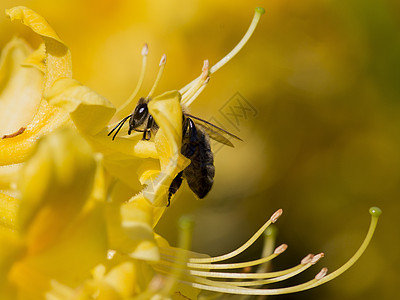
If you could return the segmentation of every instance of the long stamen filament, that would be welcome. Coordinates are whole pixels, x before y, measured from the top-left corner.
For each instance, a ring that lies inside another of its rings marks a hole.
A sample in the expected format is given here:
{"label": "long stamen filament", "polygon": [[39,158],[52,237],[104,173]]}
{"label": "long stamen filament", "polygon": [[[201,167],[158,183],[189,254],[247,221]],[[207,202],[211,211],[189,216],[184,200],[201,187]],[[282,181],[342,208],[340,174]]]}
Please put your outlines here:
{"label": "long stamen filament", "polygon": [[[256,28],[261,16],[265,13],[264,9],[260,7],[255,8],[255,13],[252,21],[247,31],[243,37],[237,45],[224,57],[212,67],[211,68],[209,72],[212,74],[216,72],[218,70],[235,56],[244,46],[250,38]],[[179,91],[182,94],[186,92],[192,85],[200,79],[200,77],[198,77],[184,87]]]}
{"label": "long stamen filament", "polygon": [[170,291],[172,291],[177,284],[177,280],[183,275],[184,269],[175,266],[183,265],[187,259],[188,253],[187,249],[189,249],[191,244],[192,239],[192,235],[194,224],[193,220],[188,217],[182,217],[180,220],[179,225],[181,229],[179,239],[180,254],[179,254],[175,263],[173,263],[172,276],[169,276],[160,294],[166,296],[171,294]]}
{"label": "long stamen filament", "polygon": [[147,97],[147,98],[151,98],[154,93],[154,92],[160,81],[163,74],[166,62],[166,54],[163,54],[163,55],[160,61],[159,66],[160,67],[155,81]]}
{"label": "long stamen filament", "polygon": [[200,95],[207,85],[209,81],[210,77],[207,77],[207,78],[202,84],[200,88],[189,98],[187,98],[187,100],[183,102],[186,106],[190,106],[194,101]]}
{"label": "long stamen filament", "polygon": [[[306,290],[320,285],[337,277],[353,265],[363,253],[372,239],[381,211],[379,208],[374,207],[370,209],[371,219],[371,223],[367,234],[363,242],[360,247],[352,257],[342,267],[326,276],[328,270],[324,268],[311,280],[304,283],[289,287],[272,289],[252,288],[246,288],[246,286],[255,286],[267,284],[285,280],[298,274],[317,262],[325,254],[309,255],[304,258],[299,265],[286,270],[266,273],[241,273],[209,272],[190,269],[190,267],[197,268],[203,265],[199,264],[187,263],[187,267],[182,267],[173,263],[162,261],[155,266],[155,269],[164,274],[171,274],[175,268],[182,268],[180,282],[200,289],[215,292],[242,295],[276,295],[292,293]],[[276,221],[282,212],[280,209],[271,218],[266,224]],[[275,249],[275,253],[279,253],[283,252],[281,246]],[[222,281],[219,279],[239,279],[239,281]],[[222,257],[228,257],[226,255],[217,257],[218,260]],[[247,245],[247,243],[238,249],[241,249]],[[217,278],[217,280],[207,279],[209,278]],[[258,280],[252,280],[248,281],[248,279],[260,279]],[[252,237],[257,237],[258,232]],[[213,260],[214,258],[210,258],[207,260]],[[198,258],[197,260],[203,260]]]}
{"label": "long stamen filament", "polygon": [[142,62],[140,74],[138,82],[134,90],[128,99],[117,109],[116,116],[122,117],[123,116],[128,114],[133,108],[133,101],[137,95],[139,91],[142,86],[145,74],[147,62],[148,48],[147,42],[143,47],[141,52],[142,58]]}
{"label": "long stamen filament", "polygon": [[352,266],[361,256],[364,252],[369,244],[373,236],[374,232],[376,228],[379,217],[382,212],[378,207],[371,207],[369,211],[371,215],[371,221],[369,229],[367,234],[361,246],[351,258],[343,265],[338,269],[326,276],[325,276],[317,282],[310,288],[318,286],[337,277]]}
{"label": "long stamen filament", "polygon": [[261,280],[243,281],[236,281],[228,282],[231,284],[237,286],[255,286],[269,284],[278,282],[286,280],[295,276],[301,273],[313,265],[311,264],[306,264],[296,270],[295,270],[284,275],[273,278]]}
{"label": "long stamen filament", "polygon": [[[238,263],[224,264],[207,264],[189,263],[185,263],[186,267],[196,269],[225,269],[223,270],[230,269],[235,269],[249,267],[262,264],[269,261],[273,259],[282,253],[286,250],[287,246],[288,245],[284,244],[277,248],[284,248],[283,250],[277,251],[269,256],[265,257],[255,260],[247,262]],[[168,261],[172,262],[176,261],[176,260],[175,256],[172,256],[166,257],[166,255],[161,253],[161,255],[164,261]],[[281,246],[286,246],[284,247]]]}
{"label": "long stamen filament", "polygon": [[243,252],[244,251],[253,244],[266,229],[269,225],[276,222],[283,212],[281,208],[279,210],[275,212],[267,222],[250,238],[247,242],[237,249],[227,254],[215,257],[207,258],[190,258],[189,262],[192,263],[211,263],[229,259]]}
{"label": "long stamen filament", "polygon": [[[277,230],[274,224],[272,224],[272,225],[268,227],[264,233],[264,238],[263,249],[261,255],[261,257],[265,257],[274,252],[275,242],[276,240]],[[264,273],[268,271],[271,265],[271,262],[267,262],[258,266],[257,271],[257,272],[262,273]]]}
{"label": "long stamen filament", "polygon": [[185,105],[189,105],[189,100],[194,101],[193,97],[196,96],[196,99],[199,94],[199,90],[203,87],[208,83],[209,79],[209,61],[205,60],[203,64],[202,72],[197,82],[190,87],[186,92],[182,94],[182,98],[181,102],[185,104]]}
{"label": "long stamen filament", "polygon": [[261,17],[265,12],[266,11],[262,8],[258,7],[255,9],[255,13],[252,21],[246,33],[238,44],[223,58],[210,69],[210,74],[214,73],[233,58],[244,46],[250,38],[252,35],[258,24]]}
{"label": "long stamen filament", "polygon": [[222,264],[205,264],[187,263],[187,267],[191,268],[200,269],[233,269],[249,267],[261,264],[269,261],[273,259],[283,252],[279,253],[274,253],[266,257],[265,257],[255,260],[247,262],[240,263]]}
{"label": "long stamen filament", "polygon": [[[279,271],[263,273],[240,273],[218,272],[200,271],[178,267],[178,265],[164,261],[160,261],[153,267],[159,271],[163,271],[167,273],[172,273],[175,268],[178,268],[183,271],[184,274],[199,277],[209,278],[228,279],[265,279],[278,277],[286,275],[296,271],[303,268],[305,264],[300,264],[296,266],[283,270]],[[305,265],[310,265],[314,264],[313,262],[309,262]]]}

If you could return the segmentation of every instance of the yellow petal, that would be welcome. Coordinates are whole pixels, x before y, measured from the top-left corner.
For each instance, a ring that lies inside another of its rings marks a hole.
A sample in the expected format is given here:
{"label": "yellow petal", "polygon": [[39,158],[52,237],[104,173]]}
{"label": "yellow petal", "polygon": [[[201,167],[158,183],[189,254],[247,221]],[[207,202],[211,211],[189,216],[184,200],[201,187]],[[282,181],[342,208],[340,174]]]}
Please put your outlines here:
{"label": "yellow petal", "polygon": [[11,20],[20,20],[25,25],[31,28],[33,31],[41,36],[46,46],[46,67],[45,90],[46,92],[58,78],[68,78],[72,77],[71,53],[69,49],[43,17],[30,9],[22,6],[18,6],[6,10],[6,14],[10,17]]}
{"label": "yellow petal", "polygon": [[40,104],[43,82],[43,74],[38,70],[21,66],[29,56],[32,51],[28,45],[20,38],[15,38],[6,45],[1,54],[0,69],[0,137],[7,134],[15,132],[20,128],[27,125],[32,119]]}
{"label": "yellow petal", "polygon": [[19,200],[17,199],[2,193],[0,193],[0,231],[3,229],[7,229],[12,231],[16,229],[16,217],[19,204]]}
{"label": "yellow petal", "polygon": [[38,70],[43,74],[47,73],[46,72],[46,66],[45,62],[46,58],[46,50],[45,45],[43,42],[36,50],[29,55],[23,63],[22,65],[25,67],[32,67]]}
{"label": "yellow petal", "polygon": [[13,265],[15,261],[21,257],[24,254],[25,250],[22,240],[14,233],[6,232],[0,232],[0,246],[1,244],[0,251],[0,299],[10,299],[6,298],[4,293],[8,290],[9,291],[8,285],[9,286],[7,277],[9,272]]}
{"label": "yellow petal", "polygon": [[155,261],[159,259],[159,255],[158,248],[154,240],[153,227],[152,228],[153,217],[152,212],[153,208],[143,197],[137,201],[120,205],[114,203],[109,205],[107,209],[107,221],[111,248],[137,259]]}
{"label": "yellow petal", "polygon": [[21,230],[27,234],[28,243],[31,251],[35,252],[45,248],[55,242],[57,238],[67,225],[72,222],[85,204],[92,190],[95,171],[95,162],[89,145],[72,130],[60,130],[39,140],[35,153],[30,160],[25,163],[23,172],[24,176],[21,185],[22,199],[18,217],[20,224]]}
{"label": "yellow petal", "polygon": [[143,191],[143,196],[151,202],[155,206],[165,206],[167,202],[168,189],[172,181],[181,170],[188,165],[189,161],[181,155],[180,151],[182,138],[182,111],[180,103],[181,96],[178,91],[171,91],[163,94],[151,100],[148,105],[150,113],[154,118],[159,127],[160,127],[155,137],[155,144],[159,156],[161,169],[160,173],[155,178],[151,178],[144,183],[148,186]]}
{"label": "yellow petal", "polygon": [[[143,162],[142,159],[131,159],[133,158],[127,159],[128,158],[122,159],[118,159],[115,157],[106,156],[104,162],[104,166],[109,173],[131,188],[135,192],[141,190],[142,186],[136,174],[136,171]],[[116,156],[121,156],[120,154]],[[150,160],[155,162],[155,160]],[[126,199],[125,200],[129,199],[129,197]]]}
{"label": "yellow petal", "polygon": [[[17,187],[17,183],[20,173],[20,171],[22,164],[12,164],[14,165],[0,166],[0,191],[4,191],[5,193],[10,195],[12,196],[13,192],[16,192]],[[8,189],[8,193],[6,192]]]}
{"label": "yellow petal", "polygon": [[[138,279],[135,266],[132,262],[125,262],[116,266],[108,272],[104,279],[104,281],[115,289],[118,293],[120,295],[124,298],[124,297],[128,298],[132,296],[137,294],[138,290],[138,286],[134,283],[138,282]],[[143,277],[143,274],[138,274],[142,277]]]}
{"label": "yellow petal", "polygon": [[64,228],[65,229],[58,238],[57,243],[41,252],[26,259],[24,263],[32,269],[36,270],[48,278],[55,279],[60,282],[71,286],[75,286],[88,277],[92,268],[106,260],[107,248],[107,234],[104,213],[104,204],[99,202],[94,202],[87,206],[77,219],[73,221]]}
{"label": "yellow petal", "polygon": [[[42,17],[26,7],[19,6],[6,10],[6,14],[13,20],[19,20],[42,37],[46,47],[46,62],[43,93],[47,91],[58,78],[68,78],[72,76],[71,56],[68,47],[62,42],[54,31]],[[53,130],[69,120],[68,115],[58,109],[48,105],[46,101],[42,99],[37,112],[32,121],[24,127],[25,129],[22,133],[14,137],[0,140],[0,165],[23,162],[32,149],[37,139],[41,136]]]}
{"label": "yellow petal", "polygon": [[171,159],[177,160],[177,158],[180,153],[180,149],[182,138],[182,111],[180,103],[181,97],[180,93],[177,91],[170,91],[156,97],[149,102],[148,107],[150,113],[153,117],[160,128],[156,136],[156,146],[160,156],[161,169],[163,169],[170,164]]}
{"label": "yellow petal", "polygon": [[146,141],[141,141],[141,136],[137,135],[132,135],[132,138],[118,138],[118,137],[114,140],[109,136],[107,136],[108,132],[104,130],[100,132],[100,133],[93,137],[89,136],[86,136],[87,140],[91,143],[94,149],[101,152],[106,155],[109,159],[114,160],[118,160],[144,158],[154,158],[158,159],[158,153],[154,143]]}
{"label": "yellow petal", "polygon": [[61,107],[69,112],[77,128],[85,134],[94,135],[106,126],[116,111],[115,107],[105,98],[73,79],[60,79],[54,83],[53,87],[44,95],[51,105]]}

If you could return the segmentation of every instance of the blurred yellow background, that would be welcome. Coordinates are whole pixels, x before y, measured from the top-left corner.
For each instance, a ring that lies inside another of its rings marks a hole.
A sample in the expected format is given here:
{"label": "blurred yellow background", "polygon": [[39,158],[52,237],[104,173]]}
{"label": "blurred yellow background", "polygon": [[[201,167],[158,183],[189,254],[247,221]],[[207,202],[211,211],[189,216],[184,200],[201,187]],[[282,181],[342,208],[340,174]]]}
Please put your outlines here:
{"label": "blurred yellow background", "polygon": [[[143,93],[147,93],[155,78],[160,57],[165,52],[168,60],[165,75],[157,91],[161,92],[180,88],[200,74],[203,59],[209,59],[211,66],[232,49],[247,29],[256,6],[263,6],[267,11],[249,44],[225,67],[213,75],[207,88],[191,108],[191,113],[220,125],[243,139],[234,149],[214,145],[216,172],[214,188],[204,201],[197,201],[185,185],[156,229],[174,245],[178,230],[175,222],[183,214],[193,215],[197,225],[194,233],[193,250],[213,254],[221,254],[237,247],[262,225],[276,209],[283,208],[284,214],[277,224],[279,231],[277,243],[288,243],[289,249],[273,263],[276,270],[295,265],[309,252],[325,252],[326,256],[318,266],[290,283],[307,281],[324,265],[333,270],[346,261],[356,250],[364,238],[369,222],[368,207],[375,205],[383,209],[383,214],[372,244],[356,265],[336,280],[314,290],[281,297],[281,299],[392,299],[400,294],[396,288],[400,277],[400,225],[399,221],[400,169],[400,2],[393,0],[370,1],[352,0],[345,1],[323,0],[288,1],[282,0],[260,1],[207,1],[51,0],[16,1],[1,0],[1,10],[17,5],[26,5],[45,17],[72,51],[74,77],[106,97],[116,105],[120,104],[131,94],[139,75],[141,47],[146,41],[149,45],[149,62]],[[9,22],[4,15],[0,20],[0,47],[17,33],[36,47],[41,40],[23,26]],[[262,248],[259,242],[241,258],[250,259],[258,257]],[[235,112],[238,102],[249,110],[236,117],[227,113],[231,108]]]}

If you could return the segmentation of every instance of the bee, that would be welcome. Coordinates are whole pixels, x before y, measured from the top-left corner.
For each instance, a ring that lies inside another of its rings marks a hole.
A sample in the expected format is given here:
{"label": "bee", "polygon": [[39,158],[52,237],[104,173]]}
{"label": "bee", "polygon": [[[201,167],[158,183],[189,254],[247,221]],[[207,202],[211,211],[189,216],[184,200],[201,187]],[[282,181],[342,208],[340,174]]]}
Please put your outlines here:
{"label": "bee", "polygon": [[[178,190],[185,178],[190,188],[198,198],[202,199],[207,195],[213,186],[215,171],[213,153],[211,149],[209,138],[228,146],[234,147],[229,137],[242,141],[239,137],[211,123],[189,114],[183,111],[182,126],[182,139],[181,154],[192,161],[185,169],[176,175],[169,188],[168,203],[169,207],[171,198]],[[131,114],[121,120],[108,134],[109,137],[115,130],[113,141],[126,121],[129,120],[128,136],[132,131],[143,132],[143,136],[142,140],[150,140],[152,133],[156,133],[159,128],[148,109],[148,102],[151,100],[141,97],[135,108]]]}

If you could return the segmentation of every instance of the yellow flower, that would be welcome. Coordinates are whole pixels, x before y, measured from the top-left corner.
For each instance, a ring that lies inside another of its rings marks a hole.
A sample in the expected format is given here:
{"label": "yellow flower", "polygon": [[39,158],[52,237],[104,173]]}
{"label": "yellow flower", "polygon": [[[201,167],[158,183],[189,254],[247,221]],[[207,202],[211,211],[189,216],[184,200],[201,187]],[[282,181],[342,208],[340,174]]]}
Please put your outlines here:
{"label": "yellow flower", "polygon": [[[14,164],[24,161],[38,138],[60,126],[68,120],[68,116],[59,109],[48,105],[47,101],[43,99],[43,95],[53,84],[58,78],[68,78],[72,76],[70,51],[44,19],[29,9],[22,7],[16,7],[5,11],[12,20],[20,20],[43,38],[45,53],[42,46],[35,53],[20,40],[16,40],[6,47],[2,55],[1,74],[2,85],[6,85],[1,94],[2,112],[5,116],[2,121],[9,125],[2,126],[2,134],[3,138],[0,142],[0,165]],[[27,111],[22,108],[29,102]],[[25,110],[21,115],[18,110]],[[16,131],[17,135],[11,136]],[[42,64],[45,59],[46,63]],[[10,133],[11,137],[7,138]]]}
{"label": "yellow flower", "polygon": [[42,298],[45,292],[49,289],[51,280],[56,280],[65,284],[74,285],[87,277],[94,266],[105,260],[107,248],[107,235],[104,211],[104,188],[100,163],[95,161],[89,145],[73,131],[61,130],[47,136],[39,141],[33,155],[24,165],[21,186],[21,201],[17,216],[17,230],[13,233],[3,233],[0,237],[2,241],[2,252],[0,256],[0,274],[1,280],[0,299],[12,299],[11,295],[18,295],[19,299],[33,299]]}
{"label": "yellow flower", "polygon": [[[283,271],[266,272],[266,264],[286,250],[285,244],[271,251],[273,238],[267,238],[264,256],[254,261],[239,263],[220,263],[245,251],[283,212],[279,209],[250,240],[233,252],[215,257],[189,251],[193,224],[189,219],[182,219],[179,248],[171,247],[166,240],[156,234],[153,229],[164,212],[168,199],[168,189],[175,176],[188,165],[189,160],[180,153],[182,138],[182,107],[187,108],[204,89],[213,73],[234,57],[251,36],[264,10],[257,7],[253,21],[244,37],[228,55],[211,68],[206,60],[201,75],[181,89],[167,92],[153,97],[165,65],[165,56],[161,59],[159,75],[147,97],[151,99],[147,107],[159,127],[153,141],[143,141],[141,132],[127,136],[127,129],[122,129],[115,141],[108,136],[115,124],[108,125],[112,119],[122,117],[131,110],[142,81],[147,57],[147,45],[143,50],[143,67],[138,85],[131,97],[117,110],[108,100],[72,78],[70,51],[44,19],[28,8],[16,7],[6,11],[12,20],[20,20],[43,38],[43,45],[33,52],[21,39],[14,39],[3,52],[0,68],[2,114],[6,115],[3,138],[0,142],[0,218],[0,299],[196,299],[201,290],[240,295],[273,295],[302,291],[319,285],[336,277],[351,266],[362,254],[372,237],[380,212],[378,208],[371,208],[372,222],[366,239],[354,256],[338,270],[328,274],[324,267],[313,280],[300,285],[278,289],[266,289],[261,286],[289,278],[305,270],[322,258],[323,254],[307,255],[298,266]],[[133,197],[123,194],[120,181],[138,193]],[[249,272],[230,272],[227,270],[244,268]],[[257,272],[248,271],[258,265]]]}
{"label": "yellow flower", "polygon": [[2,230],[13,230],[17,203],[18,192],[16,188],[16,183],[21,162],[25,161],[27,157],[32,150],[38,138],[50,132],[68,122],[70,116],[61,110],[48,104],[43,95],[58,78],[71,77],[71,60],[69,50],[43,18],[26,8],[22,7],[16,7],[5,12],[13,20],[20,20],[38,34],[42,36],[44,44],[34,51],[22,40],[15,38],[3,49],[0,65],[0,83],[2,87],[0,94],[1,133],[0,150],[0,202],[5,212],[1,226]]}

